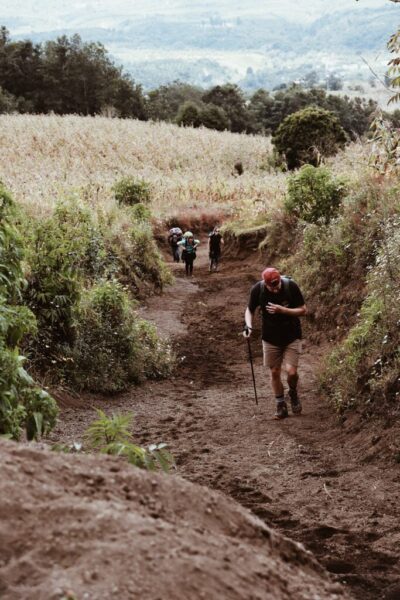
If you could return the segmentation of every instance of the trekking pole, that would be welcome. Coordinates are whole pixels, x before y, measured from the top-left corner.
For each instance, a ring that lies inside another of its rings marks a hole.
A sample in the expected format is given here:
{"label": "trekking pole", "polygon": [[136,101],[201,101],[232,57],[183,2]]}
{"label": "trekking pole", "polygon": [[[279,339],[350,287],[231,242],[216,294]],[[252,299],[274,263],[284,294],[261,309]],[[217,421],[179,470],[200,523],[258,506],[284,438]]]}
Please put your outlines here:
{"label": "trekking pole", "polygon": [[258,399],[257,395],[255,377],[253,363],[252,354],[251,350],[250,337],[247,337],[249,359],[251,367],[253,383],[255,398],[256,405],[258,405]]}

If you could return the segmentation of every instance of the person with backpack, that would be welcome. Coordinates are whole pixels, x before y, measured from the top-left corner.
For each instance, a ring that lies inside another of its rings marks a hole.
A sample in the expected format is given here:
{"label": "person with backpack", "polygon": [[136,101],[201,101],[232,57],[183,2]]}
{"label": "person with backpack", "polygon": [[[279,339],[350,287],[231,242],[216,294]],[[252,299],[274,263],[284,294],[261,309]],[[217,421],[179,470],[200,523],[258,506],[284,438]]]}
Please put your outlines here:
{"label": "person with backpack", "polygon": [[178,242],[178,246],[182,247],[182,259],[185,263],[185,271],[187,276],[192,276],[193,272],[193,263],[196,257],[196,250],[201,241],[195,239],[192,232],[186,231],[184,235],[182,240]]}
{"label": "person with backpack", "polygon": [[291,278],[282,276],[278,270],[272,267],[267,267],[262,273],[262,279],[252,287],[248,304],[245,313],[245,324],[243,335],[247,338],[251,335],[253,327],[253,316],[257,308],[260,308],[262,319],[262,339],[264,366],[270,368],[272,388],[276,399],[276,409],[275,418],[282,419],[288,417],[288,410],[284,395],[284,389],[281,378],[282,365],[285,365],[287,375],[288,393],[293,414],[301,414],[302,406],[297,392],[298,378],[298,365],[301,348],[302,331],[299,317],[304,316],[307,310],[301,290]]}
{"label": "person with backpack", "polygon": [[213,231],[209,235],[208,241],[209,259],[209,271],[211,272],[214,270],[216,273],[218,270],[218,266],[221,255],[221,247],[224,243],[219,227],[215,227]]}
{"label": "person with backpack", "polygon": [[170,246],[174,262],[180,263],[179,247],[178,242],[182,240],[182,230],[178,227],[174,227],[170,229],[168,239],[168,243]]}

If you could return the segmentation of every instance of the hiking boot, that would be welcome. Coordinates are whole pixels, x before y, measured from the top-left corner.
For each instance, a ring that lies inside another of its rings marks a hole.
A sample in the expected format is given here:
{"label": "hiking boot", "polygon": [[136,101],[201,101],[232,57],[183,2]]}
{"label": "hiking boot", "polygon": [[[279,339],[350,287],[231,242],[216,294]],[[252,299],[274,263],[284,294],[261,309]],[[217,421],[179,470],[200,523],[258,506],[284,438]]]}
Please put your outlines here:
{"label": "hiking boot", "polygon": [[288,411],[286,402],[278,402],[276,408],[275,419],[276,419],[280,420],[288,417]]}
{"label": "hiking boot", "polygon": [[289,395],[291,407],[293,414],[301,414],[302,410],[302,406],[298,396],[297,391],[296,389],[289,389]]}

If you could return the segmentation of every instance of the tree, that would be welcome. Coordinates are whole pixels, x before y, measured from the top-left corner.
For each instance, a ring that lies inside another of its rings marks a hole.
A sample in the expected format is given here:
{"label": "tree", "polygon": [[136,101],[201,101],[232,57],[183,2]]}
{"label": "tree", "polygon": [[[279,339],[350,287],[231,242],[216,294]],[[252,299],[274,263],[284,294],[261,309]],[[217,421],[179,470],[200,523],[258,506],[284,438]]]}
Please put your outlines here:
{"label": "tree", "polygon": [[256,132],[271,133],[271,118],[275,102],[269,92],[263,89],[258,89],[253,95],[250,100],[248,107],[249,118],[251,123],[252,129]]}
{"label": "tree", "polygon": [[3,27],[0,31],[0,87],[3,91],[1,105],[9,104],[12,99],[20,112],[46,112],[53,111],[60,114],[70,113],[89,114],[98,114],[103,108],[112,106],[120,116],[145,119],[145,105],[141,87],[135,85],[129,75],[123,74],[121,68],[115,66],[102,45],[98,43],[84,43],[77,34],[71,37],[63,36],[54,41],[50,41],[43,45],[34,45],[28,40],[11,43],[7,29]]}
{"label": "tree", "polygon": [[216,86],[204,94],[202,99],[205,104],[212,104],[223,109],[230,122],[230,130],[233,132],[251,132],[249,115],[246,106],[246,102],[242,91],[237,85],[231,84],[226,84],[222,86]]}
{"label": "tree", "polygon": [[204,91],[192,85],[177,81],[174,81],[173,83],[161,86],[158,88],[149,92],[147,99],[147,110],[148,118],[155,120],[159,120],[172,121],[176,119],[179,108],[187,101],[191,101],[200,106]]}
{"label": "tree", "polygon": [[346,135],[337,118],[333,113],[316,107],[308,107],[285,118],[279,127],[272,140],[278,153],[286,159],[288,169],[292,170],[308,163],[317,167],[323,157],[334,155],[339,149],[344,147],[346,140]]}
{"label": "tree", "polygon": [[177,124],[181,126],[199,127],[201,123],[200,112],[201,109],[193,102],[187,101],[180,106],[176,120]]}
{"label": "tree", "polygon": [[200,123],[205,127],[210,129],[214,129],[219,131],[230,130],[230,121],[226,113],[222,107],[216,106],[212,104],[208,104],[203,109],[200,114]]}

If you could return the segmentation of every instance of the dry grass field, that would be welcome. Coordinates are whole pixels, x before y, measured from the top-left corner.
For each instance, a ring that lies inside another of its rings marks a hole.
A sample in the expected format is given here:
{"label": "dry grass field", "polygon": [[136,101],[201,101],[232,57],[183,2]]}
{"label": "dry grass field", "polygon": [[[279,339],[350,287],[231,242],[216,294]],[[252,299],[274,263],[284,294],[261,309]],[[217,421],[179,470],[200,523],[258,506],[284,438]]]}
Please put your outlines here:
{"label": "dry grass field", "polygon": [[[270,138],[217,132],[205,129],[180,128],[170,124],[113,119],[104,117],[0,115],[0,178],[15,197],[31,214],[37,216],[48,212],[57,200],[76,192],[97,207],[110,208],[114,205],[112,186],[122,176],[132,175],[152,183],[153,213],[160,217],[170,216],[182,210],[208,210],[211,206],[220,208],[230,213],[248,209],[259,211],[279,200],[284,194],[286,174],[272,172],[269,165],[272,149]],[[356,173],[365,166],[365,149],[360,145],[354,145],[331,162],[335,171]],[[234,165],[238,160],[243,163],[244,173],[240,176],[234,175]]]}

